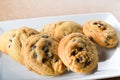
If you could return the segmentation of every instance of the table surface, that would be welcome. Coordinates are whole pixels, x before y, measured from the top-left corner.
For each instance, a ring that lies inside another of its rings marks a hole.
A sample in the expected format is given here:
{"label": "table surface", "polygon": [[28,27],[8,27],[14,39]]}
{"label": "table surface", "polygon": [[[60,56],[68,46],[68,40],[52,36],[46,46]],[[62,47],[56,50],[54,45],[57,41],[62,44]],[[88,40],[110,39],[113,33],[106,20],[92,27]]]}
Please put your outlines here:
{"label": "table surface", "polygon": [[[0,0],[0,21],[9,20],[18,19],[31,18],[35,17],[52,16],[64,15],[77,14],[91,13],[102,12],[108,12],[112,13],[120,22],[120,0]],[[120,77],[116,77],[118,78],[112,78],[106,80],[120,80]]]}

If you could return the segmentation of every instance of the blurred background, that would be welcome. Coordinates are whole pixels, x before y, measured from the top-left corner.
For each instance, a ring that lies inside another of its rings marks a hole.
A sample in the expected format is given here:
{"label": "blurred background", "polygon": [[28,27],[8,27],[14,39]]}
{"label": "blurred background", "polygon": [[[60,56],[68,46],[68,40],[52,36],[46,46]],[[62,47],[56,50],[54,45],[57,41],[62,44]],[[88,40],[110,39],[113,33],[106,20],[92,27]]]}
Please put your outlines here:
{"label": "blurred background", "polygon": [[[31,18],[47,16],[54,16],[65,15],[76,14],[93,13],[109,12],[112,13],[120,22],[120,0],[0,0],[0,21],[10,20],[17,19]],[[106,80],[120,80],[120,79],[118,76],[117,78],[105,79]]]}
{"label": "blurred background", "polygon": [[30,18],[36,17],[49,16],[56,16],[61,15],[78,14],[88,13],[105,12],[109,12],[114,14],[116,18],[120,21],[120,0],[0,0],[0,20],[9,20],[13,19]]}

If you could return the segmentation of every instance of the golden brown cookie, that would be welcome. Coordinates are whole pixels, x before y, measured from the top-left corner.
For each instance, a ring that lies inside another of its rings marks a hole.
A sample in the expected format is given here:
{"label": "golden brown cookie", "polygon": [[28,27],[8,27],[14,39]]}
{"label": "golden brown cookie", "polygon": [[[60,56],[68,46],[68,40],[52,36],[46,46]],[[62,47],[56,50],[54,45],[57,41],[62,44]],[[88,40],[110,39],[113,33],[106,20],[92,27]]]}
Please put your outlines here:
{"label": "golden brown cookie", "polygon": [[7,52],[6,47],[7,49],[9,42],[10,44],[11,39],[11,35],[12,36],[15,34],[16,30],[11,30],[9,31],[8,31],[4,33],[1,35],[0,36],[0,51],[7,54]]}
{"label": "golden brown cookie", "polygon": [[18,62],[22,64],[24,64],[23,59],[21,52],[21,47],[22,49],[23,44],[25,44],[25,42],[29,36],[30,37],[32,35],[38,34],[40,33],[35,30],[31,28],[23,27],[18,29],[17,29],[15,33],[9,37],[11,38],[7,39],[9,40],[9,43],[7,47],[7,51],[8,55]]}
{"label": "golden brown cookie", "polygon": [[66,71],[66,67],[63,63],[58,56],[58,41],[56,40],[52,37],[46,34],[38,34],[40,35],[31,36],[26,42],[26,43],[23,48],[24,61],[27,68],[32,71],[37,73],[38,74],[44,75],[47,76],[54,76],[59,75],[65,72]]}
{"label": "golden brown cookie", "polygon": [[64,36],[69,35],[69,34],[78,32],[79,33],[83,33],[82,30],[82,29],[81,25],[75,22],[71,21],[60,21],[62,22],[58,22],[54,24],[49,24],[43,27],[42,31],[41,29],[42,32],[50,34],[56,38],[56,39],[61,40]]}
{"label": "golden brown cookie", "polygon": [[69,35],[64,37],[60,42],[59,45],[58,50],[58,54],[61,59],[65,65],[69,68],[74,72],[80,73],[82,74],[86,74],[91,72],[97,67],[98,59],[98,54],[97,49],[94,43],[91,41],[85,36],[80,33],[73,33]]}
{"label": "golden brown cookie", "polygon": [[112,26],[105,22],[100,20],[92,20],[88,21],[84,24],[83,29],[84,34],[90,38],[91,40],[95,42],[101,46],[105,47],[106,48],[112,48],[116,46],[118,42],[118,37],[116,32],[112,27]]}

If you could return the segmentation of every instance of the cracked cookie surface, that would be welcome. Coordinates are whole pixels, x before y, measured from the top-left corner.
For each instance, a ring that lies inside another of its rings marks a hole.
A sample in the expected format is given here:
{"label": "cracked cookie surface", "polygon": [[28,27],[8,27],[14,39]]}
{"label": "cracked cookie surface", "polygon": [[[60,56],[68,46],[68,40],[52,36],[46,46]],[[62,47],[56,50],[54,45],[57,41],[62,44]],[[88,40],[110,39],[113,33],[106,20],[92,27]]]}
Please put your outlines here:
{"label": "cracked cookie surface", "polygon": [[14,34],[10,36],[8,40],[9,42],[9,44],[7,46],[7,51],[8,55],[14,59],[16,61],[22,64],[24,64],[23,59],[22,52],[21,54],[21,49],[23,45],[27,39],[29,37],[36,34],[39,34],[39,32],[31,28],[26,27],[22,27],[18,29],[17,29]]}
{"label": "cracked cookie surface", "polygon": [[8,53],[7,49],[8,45],[11,41],[11,36],[13,36],[15,34],[16,30],[11,30],[9,31],[8,31],[4,33],[1,35],[0,36],[0,51],[4,53],[8,54],[7,51]]}
{"label": "cracked cookie surface", "polygon": [[30,37],[27,41],[23,48],[24,58],[25,65],[26,65],[28,69],[39,74],[47,76],[54,76],[59,75],[65,72],[67,68],[66,67],[63,63],[58,56],[58,41],[56,40],[52,37],[46,34],[38,34],[40,35],[35,35]]}
{"label": "cracked cookie surface", "polygon": [[112,48],[116,46],[118,42],[118,37],[116,32],[112,27],[112,26],[105,22],[100,20],[89,20],[91,21],[87,21],[83,26],[83,30],[84,34],[88,37],[93,41],[100,45],[101,46],[102,46],[106,48]]}
{"label": "cracked cookie surface", "polygon": [[98,59],[98,54],[97,49],[94,43],[91,41],[85,36],[79,33],[73,33],[69,35],[64,37],[60,42],[59,45],[58,50],[58,54],[61,59],[65,65],[69,68],[74,72],[80,73],[82,74],[86,74],[91,72],[97,67]]}
{"label": "cracked cookie surface", "polygon": [[60,21],[62,22],[52,23],[54,24],[49,24],[45,25],[41,31],[42,32],[47,33],[53,36],[59,40],[61,40],[64,36],[69,35],[69,34],[78,32],[79,33],[83,33],[82,30],[82,29],[81,25],[75,22],[71,21]]}

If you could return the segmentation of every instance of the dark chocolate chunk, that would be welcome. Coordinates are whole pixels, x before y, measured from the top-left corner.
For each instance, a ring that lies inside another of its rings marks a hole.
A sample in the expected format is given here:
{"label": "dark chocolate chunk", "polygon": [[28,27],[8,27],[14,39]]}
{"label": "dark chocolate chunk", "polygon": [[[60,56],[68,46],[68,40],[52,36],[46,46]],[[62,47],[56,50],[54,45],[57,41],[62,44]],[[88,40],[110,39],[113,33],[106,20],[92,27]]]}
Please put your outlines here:
{"label": "dark chocolate chunk", "polygon": [[73,39],[72,42],[75,42],[76,40],[77,39]]}
{"label": "dark chocolate chunk", "polygon": [[10,37],[9,40],[11,43],[12,41],[12,39],[16,36],[14,35]]}
{"label": "dark chocolate chunk", "polygon": [[79,61],[82,61],[84,59],[81,57],[80,56]]}
{"label": "dark chocolate chunk", "polygon": [[102,30],[106,30],[105,26],[104,28],[103,26]]}
{"label": "dark chocolate chunk", "polygon": [[14,38],[16,35],[15,33],[12,37]]}
{"label": "dark chocolate chunk", "polygon": [[78,47],[77,49],[78,51],[82,51],[84,49],[82,47]]}
{"label": "dark chocolate chunk", "polygon": [[33,45],[32,48],[32,50],[36,48],[36,45]]}
{"label": "dark chocolate chunk", "polygon": [[75,56],[76,54],[76,50],[72,50],[71,55],[71,56]]}
{"label": "dark chocolate chunk", "polygon": [[74,61],[77,63],[79,63],[79,59],[78,58]]}
{"label": "dark chocolate chunk", "polygon": [[98,27],[101,28],[100,24]]}
{"label": "dark chocolate chunk", "polygon": [[31,32],[31,35],[35,35],[37,34],[33,32],[32,34]]}
{"label": "dark chocolate chunk", "polygon": [[58,59],[55,59],[54,62],[58,62]]}
{"label": "dark chocolate chunk", "polygon": [[10,48],[12,46],[10,45],[7,47]]}
{"label": "dark chocolate chunk", "polygon": [[37,53],[34,53],[33,55],[33,59],[34,57],[36,60],[37,56]]}
{"label": "dark chocolate chunk", "polygon": [[80,57],[76,59],[76,63],[78,63],[84,59],[81,57]]}
{"label": "dark chocolate chunk", "polygon": [[43,60],[42,58],[42,63],[44,63],[48,60],[44,58]]}
{"label": "dark chocolate chunk", "polygon": [[84,66],[84,67],[88,66],[91,62],[92,61],[85,61]]}
{"label": "dark chocolate chunk", "polygon": [[106,46],[111,45],[108,43],[106,43]]}
{"label": "dark chocolate chunk", "polygon": [[92,24],[96,25],[99,23],[95,22]]}
{"label": "dark chocolate chunk", "polygon": [[48,53],[49,49],[49,47],[45,45],[46,46],[43,46],[42,50],[46,53]]}
{"label": "dark chocolate chunk", "polygon": [[12,39],[9,39],[10,42],[12,42]]}
{"label": "dark chocolate chunk", "polygon": [[93,37],[91,36],[88,38],[92,41],[94,41]]}
{"label": "dark chocolate chunk", "polygon": [[98,25],[98,27],[102,30],[106,30],[105,26]]}
{"label": "dark chocolate chunk", "polygon": [[105,38],[107,38],[107,40],[112,39],[112,36],[109,35]]}
{"label": "dark chocolate chunk", "polygon": [[104,24],[100,23],[98,23],[102,26],[104,26]]}
{"label": "dark chocolate chunk", "polygon": [[110,45],[106,40],[105,42],[106,46]]}
{"label": "dark chocolate chunk", "polygon": [[48,38],[50,36],[46,35],[42,35],[43,38]]}
{"label": "dark chocolate chunk", "polygon": [[46,45],[51,46],[51,42],[50,41],[46,41]]}

